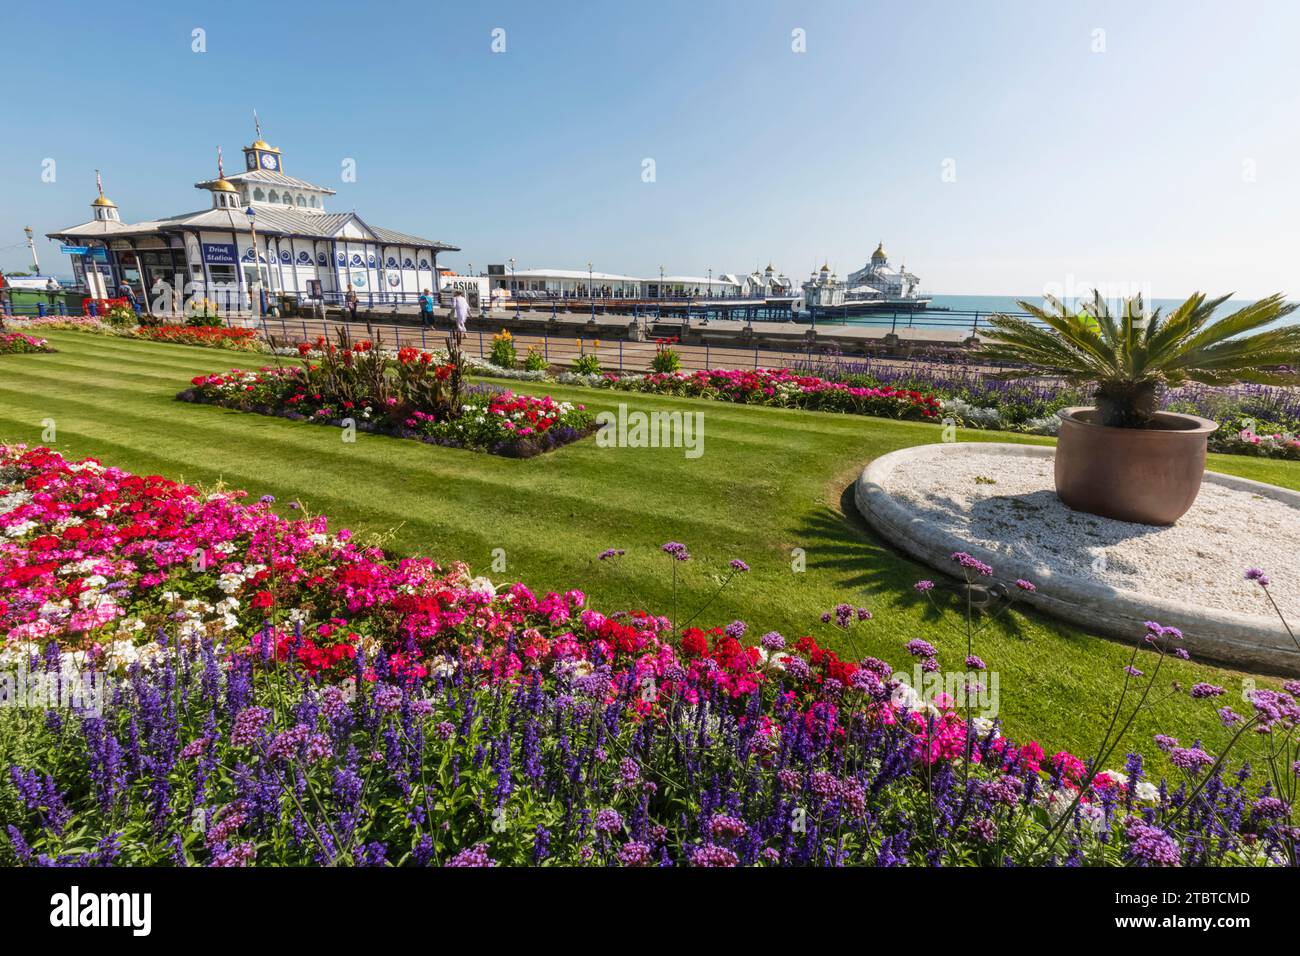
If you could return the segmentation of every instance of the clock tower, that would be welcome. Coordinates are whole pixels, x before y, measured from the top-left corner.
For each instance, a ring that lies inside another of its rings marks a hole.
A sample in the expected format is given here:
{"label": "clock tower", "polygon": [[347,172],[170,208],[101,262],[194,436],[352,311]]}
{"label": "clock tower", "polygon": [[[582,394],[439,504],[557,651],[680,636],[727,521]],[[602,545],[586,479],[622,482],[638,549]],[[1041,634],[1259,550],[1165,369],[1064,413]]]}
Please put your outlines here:
{"label": "clock tower", "polygon": [[250,145],[243,148],[245,155],[247,171],[262,170],[274,172],[283,172],[282,166],[281,151],[277,148],[272,146],[263,139],[259,121],[254,113],[256,132],[257,139]]}

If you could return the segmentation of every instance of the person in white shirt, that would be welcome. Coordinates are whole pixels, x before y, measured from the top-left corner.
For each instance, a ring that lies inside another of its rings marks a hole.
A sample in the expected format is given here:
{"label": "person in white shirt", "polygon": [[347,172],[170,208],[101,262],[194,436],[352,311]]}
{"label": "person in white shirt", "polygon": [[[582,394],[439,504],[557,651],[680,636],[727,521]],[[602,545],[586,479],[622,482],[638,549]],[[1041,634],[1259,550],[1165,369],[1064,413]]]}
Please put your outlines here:
{"label": "person in white shirt", "polygon": [[452,303],[453,317],[455,324],[455,334],[458,343],[462,340],[466,331],[466,323],[469,313],[469,306],[467,298],[463,290],[457,290]]}

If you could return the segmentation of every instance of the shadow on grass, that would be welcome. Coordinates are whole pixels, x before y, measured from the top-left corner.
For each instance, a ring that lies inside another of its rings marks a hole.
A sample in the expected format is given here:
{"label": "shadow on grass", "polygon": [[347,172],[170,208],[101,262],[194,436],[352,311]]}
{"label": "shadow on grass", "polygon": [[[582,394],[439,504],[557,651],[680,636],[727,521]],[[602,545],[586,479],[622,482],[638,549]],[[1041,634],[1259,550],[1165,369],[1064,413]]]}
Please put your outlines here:
{"label": "shadow on grass", "polygon": [[[947,610],[964,614],[965,589],[964,580],[919,564],[874,531],[861,516],[854,501],[854,482],[841,491],[838,511],[828,506],[806,517],[795,531],[796,540],[807,542],[808,569],[836,574],[836,587],[876,596],[889,595],[897,604],[916,612],[928,623],[939,623]],[[1006,637],[1028,641],[1020,614],[1031,615],[1036,613],[1023,605],[998,617],[998,625]],[[916,581],[927,578],[935,581],[932,601],[914,588]]]}

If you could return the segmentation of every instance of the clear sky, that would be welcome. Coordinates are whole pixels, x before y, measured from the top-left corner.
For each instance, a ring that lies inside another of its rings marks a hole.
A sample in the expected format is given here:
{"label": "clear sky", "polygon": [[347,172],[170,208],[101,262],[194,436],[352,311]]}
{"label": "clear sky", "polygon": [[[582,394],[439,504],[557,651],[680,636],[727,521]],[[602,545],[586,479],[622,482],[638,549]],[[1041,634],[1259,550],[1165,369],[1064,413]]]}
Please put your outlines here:
{"label": "clear sky", "polygon": [[[284,150],[285,172],[338,189],[332,210],[354,209],[370,223],[454,243],[464,249],[443,259],[455,269],[517,259],[519,267],[586,268],[632,274],[738,272],[772,263],[799,278],[826,260],[842,275],[863,263],[879,240],[935,293],[1027,294],[1073,282],[1137,283],[1159,298],[1196,291],[1300,295],[1300,3],[1092,2],[764,2],[539,2],[85,3],[9,4],[0,27],[0,56],[7,80],[0,148],[0,268],[26,267],[21,228],[30,223],[39,234],[87,220],[97,166],[127,222],[206,208],[209,198],[191,185],[214,174],[217,144],[238,170],[257,108],[267,140]],[[55,244],[41,238],[38,250],[46,272],[67,273]],[[341,182],[342,163],[356,160],[356,183]],[[194,28],[206,30],[206,52],[192,52]],[[56,182],[42,182],[42,163],[56,160]],[[497,28],[504,30],[505,52],[492,51]],[[654,161],[654,182],[643,181],[646,159]]]}

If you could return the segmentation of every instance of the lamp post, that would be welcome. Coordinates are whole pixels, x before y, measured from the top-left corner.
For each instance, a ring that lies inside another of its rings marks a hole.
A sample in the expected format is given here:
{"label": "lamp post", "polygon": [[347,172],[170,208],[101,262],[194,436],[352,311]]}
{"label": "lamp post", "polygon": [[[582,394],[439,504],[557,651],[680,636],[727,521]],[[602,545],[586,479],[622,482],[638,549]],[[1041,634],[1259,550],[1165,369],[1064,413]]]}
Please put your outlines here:
{"label": "lamp post", "polygon": [[595,318],[595,303],[593,277],[593,264],[589,260],[588,264],[589,277],[588,294],[590,299],[591,309],[591,319],[594,324]]}
{"label": "lamp post", "polygon": [[260,317],[265,311],[263,302],[264,292],[260,267],[260,257],[255,226],[256,211],[251,204],[244,210],[249,222],[252,246],[251,250],[255,271],[257,291],[257,313]]}
{"label": "lamp post", "polygon": [[520,317],[520,309],[518,293],[517,280],[515,277],[515,260],[513,257],[508,260],[510,266],[512,279],[511,280],[511,286],[512,296],[515,300],[516,308],[515,318],[518,320]]}
{"label": "lamp post", "polygon": [[31,226],[26,226],[23,231],[25,232],[27,242],[32,258],[34,273],[39,276],[40,272],[40,266],[33,240],[33,230]]}
{"label": "lamp post", "polygon": [[660,280],[657,298],[661,299],[664,298],[664,274],[665,270],[663,264],[659,268],[659,276]]}

